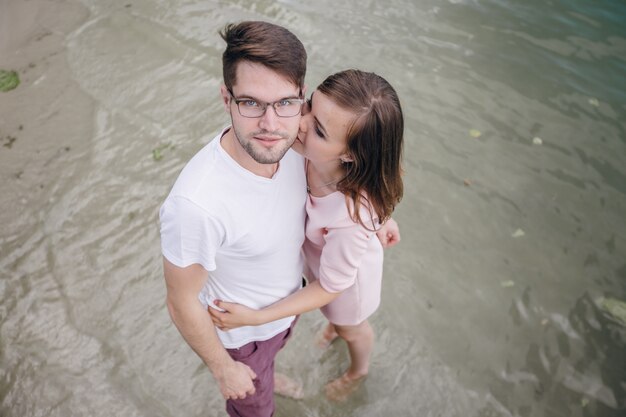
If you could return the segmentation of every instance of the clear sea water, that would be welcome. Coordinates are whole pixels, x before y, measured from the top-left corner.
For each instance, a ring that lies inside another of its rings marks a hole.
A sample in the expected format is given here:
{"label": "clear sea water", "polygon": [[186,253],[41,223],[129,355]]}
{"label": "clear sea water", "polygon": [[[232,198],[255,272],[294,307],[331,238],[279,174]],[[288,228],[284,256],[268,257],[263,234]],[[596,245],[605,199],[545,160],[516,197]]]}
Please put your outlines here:
{"label": "clear sea water", "polygon": [[[315,1],[85,0],[33,3],[28,10],[34,22],[30,37],[14,47],[14,57],[36,42],[61,42],[61,52],[45,54],[21,70],[22,85],[11,93],[0,93],[0,109],[41,109],[30,120],[0,118],[2,192],[0,244],[0,416],[225,416],[219,391],[206,368],[184,342],[166,314],[156,211],[182,167],[228,120],[218,99],[223,43],[216,32],[227,22],[249,19],[267,20],[287,26],[303,41],[310,55],[307,82],[311,91],[326,75],[349,66],[376,72],[388,79],[400,94],[406,118],[405,196],[395,215],[404,237],[400,245],[387,251],[382,305],[371,321],[378,335],[371,373],[362,388],[345,405],[330,404],[323,395],[323,385],[342,371],[349,359],[344,345],[336,343],[326,352],[313,347],[312,337],[324,322],[319,312],[304,315],[293,339],[279,356],[277,368],[305,382],[305,400],[278,399],[276,416],[521,416],[626,416],[626,323],[618,310],[626,300],[626,8],[624,1],[457,0]],[[0,18],[0,24],[11,30],[14,21]],[[9,147],[8,135],[18,137]]]}

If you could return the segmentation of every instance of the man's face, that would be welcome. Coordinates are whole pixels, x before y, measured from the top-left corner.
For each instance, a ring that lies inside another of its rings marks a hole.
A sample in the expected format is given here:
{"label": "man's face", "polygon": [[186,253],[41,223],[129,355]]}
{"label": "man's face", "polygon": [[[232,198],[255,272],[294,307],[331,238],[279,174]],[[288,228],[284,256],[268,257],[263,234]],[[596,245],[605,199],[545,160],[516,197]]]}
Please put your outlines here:
{"label": "man's face", "polygon": [[[263,164],[272,164],[278,162],[292,145],[297,136],[301,114],[291,117],[279,117],[272,106],[268,106],[263,116],[256,118],[248,118],[241,115],[234,100],[223,85],[222,95],[227,108],[230,114],[235,135],[242,148],[257,162]],[[260,64],[247,62],[238,63],[236,83],[232,88],[232,93],[236,99],[248,99],[261,103],[270,103],[284,99],[299,98],[301,93],[298,87],[281,75]]]}

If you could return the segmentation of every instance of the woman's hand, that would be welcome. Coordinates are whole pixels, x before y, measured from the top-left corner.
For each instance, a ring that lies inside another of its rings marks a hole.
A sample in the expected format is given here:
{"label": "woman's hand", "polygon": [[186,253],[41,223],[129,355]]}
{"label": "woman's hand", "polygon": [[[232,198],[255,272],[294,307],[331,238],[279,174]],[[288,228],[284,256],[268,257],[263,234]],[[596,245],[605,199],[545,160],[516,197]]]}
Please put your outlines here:
{"label": "woman's hand", "polygon": [[214,303],[216,306],[224,311],[222,312],[210,306],[208,307],[208,311],[216,327],[223,331],[227,331],[239,327],[257,325],[263,323],[259,320],[260,316],[260,311],[252,309],[240,304],[227,302],[219,300],[215,300]]}
{"label": "woman's hand", "polygon": [[394,246],[400,242],[400,234],[399,227],[397,223],[393,218],[389,218],[381,227],[376,233],[384,249]]}

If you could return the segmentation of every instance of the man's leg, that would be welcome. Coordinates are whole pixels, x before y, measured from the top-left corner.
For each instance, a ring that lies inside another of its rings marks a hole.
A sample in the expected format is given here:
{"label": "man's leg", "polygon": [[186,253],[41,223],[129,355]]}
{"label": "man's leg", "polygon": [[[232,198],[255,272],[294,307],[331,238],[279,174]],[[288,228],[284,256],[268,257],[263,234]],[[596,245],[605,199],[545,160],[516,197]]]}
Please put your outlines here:
{"label": "man's leg", "polygon": [[270,339],[265,341],[251,342],[237,349],[226,349],[233,359],[246,364],[256,373],[257,377],[254,381],[256,391],[254,395],[250,395],[243,399],[231,400],[226,400],[226,410],[230,417],[272,417],[275,408],[274,399],[274,360],[276,355],[285,344],[290,336],[296,321],[295,319],[289,328]]}

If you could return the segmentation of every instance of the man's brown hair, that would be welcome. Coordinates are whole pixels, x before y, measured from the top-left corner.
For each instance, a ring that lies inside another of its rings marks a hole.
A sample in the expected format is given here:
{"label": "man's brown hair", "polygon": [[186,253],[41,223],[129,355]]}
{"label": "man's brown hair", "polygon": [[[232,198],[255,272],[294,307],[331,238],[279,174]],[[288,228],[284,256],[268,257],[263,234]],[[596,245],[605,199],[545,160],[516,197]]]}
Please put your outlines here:
{"label": "man's brown hair", "polygon": [[229,24],[219,33],[227,45],[222,57],[223,67],[223,75],[225,86],[231,91],[236,82],[237,64],[242,61],[257,63],[275,71],[289,80],[302,91],[304,87],[307,55],[304,46],[296,36],[286,28],[266,22],[258,21],[246,21],[236,24]]}

